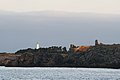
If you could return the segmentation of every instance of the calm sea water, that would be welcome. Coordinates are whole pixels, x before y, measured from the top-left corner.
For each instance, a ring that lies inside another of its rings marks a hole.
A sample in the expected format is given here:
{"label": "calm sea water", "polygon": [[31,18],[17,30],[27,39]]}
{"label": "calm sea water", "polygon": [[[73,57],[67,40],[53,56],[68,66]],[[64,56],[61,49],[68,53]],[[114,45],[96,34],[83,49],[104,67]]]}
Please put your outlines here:
{"label": "calm sea water", "polygon": [[120,80],[120,69],[102,69],[86,68],[14,68],[10,67],[12,68],[6,67],[8,68],[4,67],[0,67],[0,80]]}

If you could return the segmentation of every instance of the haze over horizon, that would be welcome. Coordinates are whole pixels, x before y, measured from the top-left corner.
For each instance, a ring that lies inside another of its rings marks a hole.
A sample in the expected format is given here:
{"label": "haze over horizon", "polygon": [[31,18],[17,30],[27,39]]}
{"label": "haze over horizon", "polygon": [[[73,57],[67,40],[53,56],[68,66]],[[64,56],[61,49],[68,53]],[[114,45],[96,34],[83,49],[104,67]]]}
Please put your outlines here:
{"label": "haze over horizon", "polygon": [[68,47],[71,43],[78,45],[92,45],[94,44],[94,40],[97,39],[104,42],[105,43],[119,43],[120,39],[119,37],[120,31],[119,33],[120,19],[120,15],[113,15],[88,13],[68,13],[70,12],[64,13],[60,12],[44,11],[43,12],[21,13],[8,13],[10,14],[4,12],[0,14],[0,37],[1,35],[0,48],[1,52],[14,52],[20,49],[29,48],[35,48],[35,45],[37,41],[39,41],[41,46],[44,47],[52,46],[53,45],[64,46]]}
{"label": "haze over horizon", "polygon": [[66,46],[67,47],[72,43],[78,45],[92,45],[94,44],[94,40],[97,39],[104,43],[120,43],[119,33],[120,27],[120,1],[118,0],[67,0],[62,0],[58,1],[54,0],[19,0],[21,1],[15,0],[0,0],[0,38],[1,36],[0,45],[0,52],[14,52],[20,49],[29,48],[35,48],[35,45],[37,41],[39,41],[42,47],[46,47],[54,45],[62,46]]}

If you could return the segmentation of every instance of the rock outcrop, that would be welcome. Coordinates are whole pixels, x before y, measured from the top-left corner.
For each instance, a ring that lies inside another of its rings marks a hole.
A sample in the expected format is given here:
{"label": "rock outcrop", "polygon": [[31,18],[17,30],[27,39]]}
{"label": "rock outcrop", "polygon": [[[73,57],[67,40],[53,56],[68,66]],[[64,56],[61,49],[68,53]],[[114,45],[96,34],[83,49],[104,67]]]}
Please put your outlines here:
{"label": "rock outcrop", "polygon": [[[120,68],[120,45],[96,45],[98,46],[93,46],[88,49],[87,51],[74,54],[71,54],[69,58],[68,57],[68,62],[65,62],[73,66],[80,67],[89,67],[104,68]],[[69,62],[70,61],[72,62]]]}
{"label": "rock outcrop", "polygon": [[[60,47],[40,48],[41,49],[30,49],[20,50],[13,54],[0,54],[0,65],[3,66],[23,67],[57,67],[85,67],[102,68],[120,68],[120,44],[115,44],[111,45],[104,45],[86,46],[76,47],[72,45],[70,46],[72,47],[68,52],[64,46],[64,48]],[[73,48],[75,49],[72,49]]]}

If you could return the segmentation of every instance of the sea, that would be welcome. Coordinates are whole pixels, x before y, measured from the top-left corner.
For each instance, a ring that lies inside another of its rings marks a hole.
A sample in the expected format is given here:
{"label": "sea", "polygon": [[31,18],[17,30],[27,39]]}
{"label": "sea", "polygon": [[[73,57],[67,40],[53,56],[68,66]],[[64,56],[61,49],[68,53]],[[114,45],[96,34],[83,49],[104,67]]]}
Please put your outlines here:
{"label": "sea", "polygon": [[100,68],[58,68],[56,67],[54,68],[55,67],[51,68],[47,67],[43,68],[39,67],[40,68],[36,67],[29,68],[15,67],[0,67],[0,80],[120,80],[120,69],[106,69],[102,68],[104,69]]}

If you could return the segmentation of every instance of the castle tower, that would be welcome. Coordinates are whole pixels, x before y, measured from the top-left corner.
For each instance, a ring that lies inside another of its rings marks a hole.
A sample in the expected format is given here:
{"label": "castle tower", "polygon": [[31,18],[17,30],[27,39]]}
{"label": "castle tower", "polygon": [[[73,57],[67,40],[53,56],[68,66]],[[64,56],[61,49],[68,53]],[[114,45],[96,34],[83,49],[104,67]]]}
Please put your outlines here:
{"label": "castle tower", "polygon": [[99,41],[97,40],[95,40],[95,46],[99,45]]}
{"label": "castle tower", "polygon": [[37,49],[41,48],[40,47],[39,41],[38,43],[37,41],[36,48]]}

